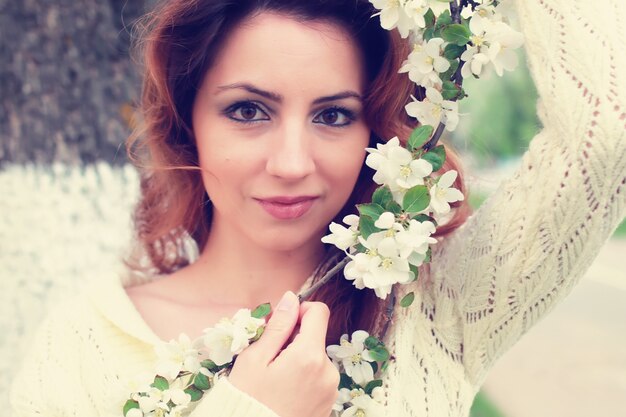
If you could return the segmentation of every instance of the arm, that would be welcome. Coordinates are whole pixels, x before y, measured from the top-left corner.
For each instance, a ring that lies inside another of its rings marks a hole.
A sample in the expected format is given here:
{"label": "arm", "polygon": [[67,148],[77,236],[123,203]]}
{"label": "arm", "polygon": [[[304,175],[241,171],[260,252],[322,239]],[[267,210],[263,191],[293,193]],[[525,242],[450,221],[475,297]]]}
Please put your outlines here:
{"label": "arm", "polygon": [[540,95],[538,112],[544,128],[533,140],[523,159],[521,168],[458,230],[433,253],[431,297],[439,316],[434,319],[434,325],[462,327],[461,351],[466,372],[472,382],[480,384],[494,361],[572,289],[626,213],[626,45],[626,12],[618,0],[607,0],[594,3],[582,0],[517,0],[516,4],[532,74]]}

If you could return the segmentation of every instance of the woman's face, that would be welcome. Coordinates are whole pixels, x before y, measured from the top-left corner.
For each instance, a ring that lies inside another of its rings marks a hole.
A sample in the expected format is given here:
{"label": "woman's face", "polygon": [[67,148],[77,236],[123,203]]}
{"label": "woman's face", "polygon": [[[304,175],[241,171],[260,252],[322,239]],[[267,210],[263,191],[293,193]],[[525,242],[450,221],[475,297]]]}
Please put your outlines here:
{"label": "woman's face", "polygon": [[364,159],[370,132],[363,118],[363,105],[362,101],[364,78],[360,54],[353,40],[339,26],[322,22],[299,22],[283,15],[262,13],[245,21],[230,34],[204,79],[193,106],[193,126],[205,188],[215,208],[211,233],[233,233],[267,249],[286,251],[313,245],[318,248],[329,223],[345,204],[353,189]]}

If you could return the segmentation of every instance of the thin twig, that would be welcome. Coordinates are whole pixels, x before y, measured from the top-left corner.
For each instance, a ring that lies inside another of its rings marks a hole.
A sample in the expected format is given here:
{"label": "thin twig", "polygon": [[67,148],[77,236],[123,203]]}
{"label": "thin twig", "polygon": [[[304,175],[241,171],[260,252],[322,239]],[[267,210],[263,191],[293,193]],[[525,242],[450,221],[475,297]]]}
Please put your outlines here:
{"label": "thin twig", "polygon": [[314,292],[327,282],[343,268],[351,259],[347,256],[342,259],[318,281],[305,291],[301,294],[299,296],[300,301],[304,301],[308,299]]}

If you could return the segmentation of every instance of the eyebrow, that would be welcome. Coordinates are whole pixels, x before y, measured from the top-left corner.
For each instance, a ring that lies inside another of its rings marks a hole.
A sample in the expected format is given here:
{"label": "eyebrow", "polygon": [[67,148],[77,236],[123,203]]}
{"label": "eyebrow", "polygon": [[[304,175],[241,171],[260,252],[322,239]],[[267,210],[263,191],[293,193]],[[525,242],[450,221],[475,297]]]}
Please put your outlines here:
{"label": "eyebrow", "polygon": [[[283,102],[283,96],[277,93],[263,90],[248,83],[235,83],[217,87],[220,92],[233,89],[242,89],[249,92],[266,98],[276,102]],[[319,104],[343,99],[352,98],[362,101],[362,97],[354,91],[346,90],[333,95],[320,97],[314,100],[312,104]]]}

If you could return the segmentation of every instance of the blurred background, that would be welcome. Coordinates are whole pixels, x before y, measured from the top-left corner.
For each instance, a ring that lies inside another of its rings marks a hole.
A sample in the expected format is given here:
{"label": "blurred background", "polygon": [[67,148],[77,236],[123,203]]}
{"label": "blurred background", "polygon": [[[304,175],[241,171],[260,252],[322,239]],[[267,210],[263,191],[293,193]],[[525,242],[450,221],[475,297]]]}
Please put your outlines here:
{"label": "blurred background", "polygon": [[[141,86],[138,71],[129,54],[133,22],[151,7],[152,0],[0,0],[0,403],[6,404],[9,386],[33,334],[49,306],[93,280],[114,279],[130,239],[130,212],[138,193],[137,174],[127,163],[124,144],[132,123],[133,110]],[[585,277],[572,294],[499,361],[474,404],[471,417],[586,417],[590,415],[626,416],[626,223],[622,223]],[[466,81],[466,89],[470,97],[462,102],[460,128],[448,139],[463,156],[472,205],[477,208],[502,181],[515,170],[533,135],[541,128],[535,113],[536,92],[521,52],[519,69],[502,77]]]}

